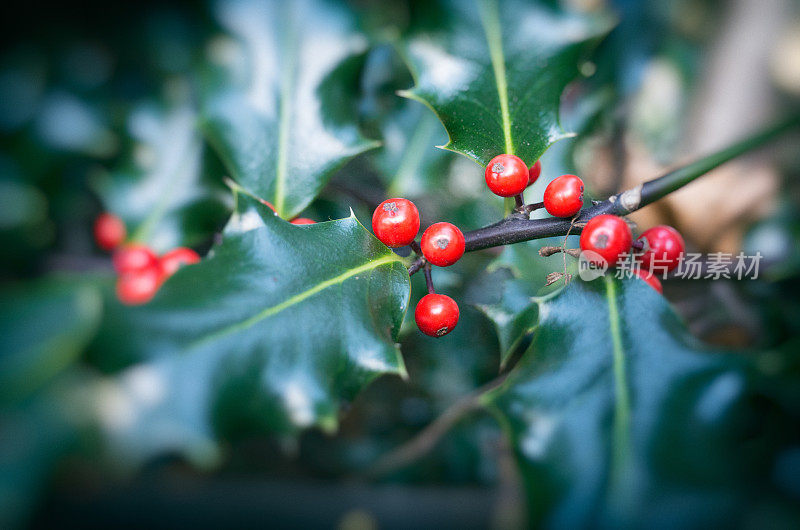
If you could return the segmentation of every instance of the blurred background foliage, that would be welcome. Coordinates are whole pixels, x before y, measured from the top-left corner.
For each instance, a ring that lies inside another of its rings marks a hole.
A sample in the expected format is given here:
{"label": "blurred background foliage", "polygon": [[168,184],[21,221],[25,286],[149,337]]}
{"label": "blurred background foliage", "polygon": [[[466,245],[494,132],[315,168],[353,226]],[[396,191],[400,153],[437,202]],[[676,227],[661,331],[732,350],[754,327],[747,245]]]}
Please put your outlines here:
{"label": "blurred background foliage", "polygon": [[[106,454],[92,418],[96,411],[108,423],[124,413],[109,382],[98,375],[118,371],[126,362],[93,341],[104,320],[112,286],[110,260],[93,246],[91,225],[101,210],[113,210],[159,251],[181,243],[206,252],[232,209],[222,163],[197,130],[198,81],[207,65],[239,52],[204,3],[188,2],[43,6],[28,1],[15,18],[4,17],[0,77],[0,270],[2,275],[0,393],[0,526],[31,522],[43,526],[80,514],[102,524],[124,516],[135,522],[153,522],[155,512],[213,523],[236,506],[242,523],[265,514],[292,519],[280,499],[300,495],[310,518],[354,529],[409,521],[403,498],[420,512],[411,516],[452,526],[515,525],[521,520],[519,480],[496,422],[481,412],[458,423],[424,458],[369,485],[358,481],[335,488],[329,480],[355,477],[383,454],[403,444],[456,402],[496,377],[501,364],[528,347],[483,315],[494,310],[513,317],[527,305],[502,293],[525,297],[540,293],[544,275],[559,268],[559,257],[532,259],[542,242],[525,243],[505,250],[470,253],[453,267],[434,271],[437,288],[462,302],[462,321],[447,340],[430,340],[417,333],[407,314],[400,341],[410,379],[383,377],[350,403],[335,436],[311,429],[295,441],[261,436],[227,439],[218,468],[201,472],[168,455],[131,474],[122,455]],[[581,175],[597,198],[658,175],[661,171],[733,140],[800,95],[800,10],[792,0],[668,0],[551,0],[566,10],[613,13],[619,22],[562,97],[561,122],[578,137],[559,142],[542,157],[543,175],[531,194],[538,197],[550,179],[568,171]],[[664,291],[694,335],[715,344],[765,350],[764,363],[779,362],[784,373],[799,375],[800,279],[800,151],[794,149],[754,155],[728,165],[668,199],[632,216],[645,227],[662,221],[679,227],[690,251],[761,251],[763,271],[758,281],[669,281]],[[399,36],[413,32],[428,3],[355,0],[347,4],[370,41],[359,64],[356,104],[362,135],[384,143],[343,165],[302,215],[319,220],[347,217],[350,207],[366,225],[376,204],[390,195],[415,200],[426,223],[445,219],[468,231],[494,221],[503,214],[503,201],[484,192],[480,167],[462,156],[433,147],[448,141],[442,125],[424,106],[396,95],[413,81],[395,46]],[[413,277],[412,306],[424,290],[421,274]],[[164,201],[164,185],[181,191]],[[506,281],[515,266],[525,277]],[[788,488],[798,488],[796,476],[787,478]],[[797,455],[786,469],[799,469]]]}

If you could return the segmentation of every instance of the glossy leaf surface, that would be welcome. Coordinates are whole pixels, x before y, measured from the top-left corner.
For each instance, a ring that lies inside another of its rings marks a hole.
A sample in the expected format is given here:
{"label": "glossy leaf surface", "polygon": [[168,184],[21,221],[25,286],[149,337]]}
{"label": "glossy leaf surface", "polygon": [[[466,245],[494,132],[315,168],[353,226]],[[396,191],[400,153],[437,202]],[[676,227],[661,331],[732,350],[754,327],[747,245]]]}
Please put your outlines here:
{"label": "glossy leaf surface", "polygon": [[352,157],[379,144],[363,137],[356,126],[357,112],[352,96],[356,91],[367,40],[356,31],[354,14],[341,4],[323,0],[271,1],[230,0],[216,3],[215,12],[220,25],[236,39],[240,47],[217,55],[219,67],[208,75],[203,113],[205,133],[235,180],[252,193],[272,203],[282,217],[289,218],[299,213],[315,198],[335,170]]}
{"label": "glossy leaf surface", "polygon": [[415,87],[402,94],[426,104],[436,113],[448,132],[449,142],[445,147],[462,154],[485,166],[495,155],[504,153],[515,154],[531,166],[552,143],[568,135],[559,124],[559,101],[565,85],[578,76],[580,64],[588,52],[610,28],[609,20],[562,13],[538,4],[512,0],[454,0],[440,3],[446,17],[427,14],[431,19],[430,26],[423,22],[407,44],[407,53],[416,82]]}
{"label": "glossy leaf surface", "polygon": [[102,303],[99,291],[91,284],[78,278],[54,277],[5,291],[0,302],[0,390],[0,404],[6,401],[24,398],[74,362],[92,338],[100,322]]}
{"label": "glossy leaf surface", "polygon": [[538,300],[539,324],[532,344],[504,386],[488,395],[486,400],[510,435],[525,484],[531,525],[539,527],[638,527],[667,526],[688,527],[730,525],[742,513],[764,501],[762,495],[778,490],[769,475],[769,462],[779,457],[790,443],[780,425],[789,419],[765,393],[768,386],[747,357],[706,350],[689,335],[664,300],[642,281],[603,279],[588,283],[577,280],[557,295]]}
{"label": "glossy leaf surface", "polygon": [[201,263],[178,270],[148,305],[123,311],[111,320],[102,340],[118,343],[118,354],[138,363],[124,371],[119,378],[120,399],[132,405],[131,423],[111,427],[112,435],[128,450],[143,457],[158,451],[177,450],[202,463],[215,456],[214,435],[234,436],[242,431],[262,431],[287,435],[312,426],[335,431],[340,407],[374,378],[384,373],[405,374],[405,369],[395,341],[409,300],[409,276],[401,260],[368,232],[354,217],[298,227],[280,219],[268,208],[247,195],[239,194],[237,211],[225,231],[223,242]]}
{"label": "glossy leaf surface", "polygon": [[436,149],[435,145],[441,142],[444,135],[439,122],[432,114],[419,106],[403,105],[397,112],[392,114],[384,121],[383,136],[383,146],[375,156],[380,171],[388,183],[387,195],[403,197],[421,197],[428,193],[434,193],[446,187],[453,155]]}

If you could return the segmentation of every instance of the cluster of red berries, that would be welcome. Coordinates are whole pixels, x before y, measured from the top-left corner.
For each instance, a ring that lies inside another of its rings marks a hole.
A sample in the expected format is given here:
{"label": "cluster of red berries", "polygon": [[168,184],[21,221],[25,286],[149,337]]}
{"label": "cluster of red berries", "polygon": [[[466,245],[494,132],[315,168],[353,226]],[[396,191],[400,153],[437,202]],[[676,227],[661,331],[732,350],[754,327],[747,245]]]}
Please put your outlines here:
{"label": "cluster of red berries", "polygon": [[[537,160],[529,169],[519,157],[509,154],[495,156],[488,164],[485,171],[485,180],[490,190],[497,195],[504,197],[512,197],[520,194],[529,186],[536,182],[541,173],[541,162]],[[578,176],[566,174],[559,177],[550,182],[544,191],[543,204],[547,212],[556,217],[571,217],[577,214],[583,206],[584,183]]]}
{"label": "cluster of red berries", "polygon": [[613,215],[603,214],[595,217],[588,221],[580,236],[580,247],[582,251],[592,251],[588,260],[598,266],[610,265],[612,267],[635,249],[634,257],[642,266],[634,268],[633,272],[661,294],[663,290],[660,280],[653,273],[655,268],[670,271],[677,267],[685,250],[684,240],[676,229],[665,225],[658,225],[643,232],[634,243],[631,230],[626,220]]}
{"label": "cluster of red berries", "polygon": [[120,218],[110,213],[103,213],[95,220],[94,233],[96,242],[100,248],[113,252],[112,259],[113,265],[118,275],[116,286],[116,293],[119,300],[126,305],[139,305],[150,301],[163,283],[181,267],[199,262],[201,257],[193,250],[183,247],[176,248],[159,257],[146,245],[125,242],[127,235],[126,227]]}
{"label": "cluster of red berries", "polygon": [[[635,256],[644,266],[633,271],[660,293],[662,289],[660,280],[651,272],[656,262],[668,271],[677,267],[685,248],[682,237],[675,229],[667,226],[656,226],[644,232],[634,245],[632,233],[627,223],[621,218],[611,215],[599,215],[590,220],[583,230],[580,240],[581,250],[590,250],[597,253],[612,267],[635,246],[639,253]],[[518,156],[503,154],[493,158],[485,169],[485,180],[490,190],[499,196],[510,197],[520,194],[538,179],[541,173],[541,164],[538,160],[530,169]],[[558,177],[549,183],[544,192],[542,204],[546,211],[553,216],[566,218],[576,216],[583,206],[584,183],[578,176],[567,174]]]}
{"label": "cluster of red berries", "polygon": [[[194,264],[200,261],[200,257],[194,250],[184,247],[178,247],[159,257],[146,245],[134,243],[125,243],[127,232],[125,225],[119,217],[107,212],[99,215],[94,224],[94,234],[97,245],[104,250],[113,252],[112,261],[115,269],[119,275],[116,286],[117,297],[123,303],[129,305],[138,305],[146,303],[152,299],[162,284],[182,266]],[[290,221],[293,225],[308,225],[317,223],[313,219],[297,217]],[[277,213],[273,205],[266,200],[261,202]]]}
{"label": "cluster of red berries", "polygon": [[[388,247],[417,246],[415,240],[420,227],[420,217],[416,206],[405,198],[387,199],[377,207],[373,215],[372,224],[375,235]],[[513,155],[503,154],[492,159],[485,170],[485,180],[491,191],[503,197],[511,197],[520,194],[538,179],[541,173],[541,164],[539,160],[529,169],[520,158]],[[440,222],[432,225],[424,231],[418,249],[428,263],[442,267],[452,265],[460,259],[465,249],[464,234],[452,223]],[[434,292],[429,285],[429,294],[421,299],[415,310],[415,320],[420,330],[427,335],[440,337],[452,331],[458,321],[459,313],[458,304],[451,298]],[[564,175],[552,181],[545,191],[544,206],[550,214],[562,217],[570,217],[578,213],[583,204],[583,181],[574,175]]]}
{"label": "cluster of red berries", "polygon": [[[465,238],[460,229],[451,223],[441,222],[433,224],[424,231],[419,245],[414,242],[420,227],[420,217],[417,207],[410,201],[401,197],[383,201],[375,210],[372,220],[373,231],[378,239],[388,246],[394,248],[412,245],[417,252],[422,254],[428,263],[442,267],[450,266],[458,261],[465,252]],[[435,293],[430,283],[428,293],[417,304],[415,312],[415,320],[419,329],[428,336],[441,337],[453,330],[459,320],[459,309],[457,303],[451,298],[445,295]]]}
{"label": "cluster of red berries", "polygon": [[[638,251],[635,256],[644,267],[633,269],[636,274],[659,292],[663,292],[660,281],[651,271],[657,262],[662,269],[671,270],[678,266],[685,247],[682,237],[675,229],[667,226],[656,226],[644,232],[635,243],[628,223],[620,217],[604,214],[592,218],[582,230],[580,241],[581,251],[594,251],[590,259],[596,266],[615,265],[634,248]],[[464,234],[453,224],[444,222],[435,223],[425,230],[418,245],[415,240],[420,228],[420,217],[417,207],[405,198],[393,198],[383,202],[373,211],[372,226],[376,237],[390,248],[410,246],[430,264],[445,267],[458,262],[465,250]],[[503,197],[518,196],[518,204],[524,204],[521,195],[526,188],[536,182],[541,173],[541,162],[537,160],[530,168],[516,155],[504,154],[492,158],[485,170],[485,181],[492,192]],[[441,337],[453,330],[459,319],[459,307],[452,298],[434,292],[428,265],[425,265],[429,293],[420,300],[415,310],[415,320],[420,330],[427,335]],[[577,216],[583,206],[584,183],[578,176],[567,174],[550,181],[544,192],[542,205],[550,215],[564,218]]]}

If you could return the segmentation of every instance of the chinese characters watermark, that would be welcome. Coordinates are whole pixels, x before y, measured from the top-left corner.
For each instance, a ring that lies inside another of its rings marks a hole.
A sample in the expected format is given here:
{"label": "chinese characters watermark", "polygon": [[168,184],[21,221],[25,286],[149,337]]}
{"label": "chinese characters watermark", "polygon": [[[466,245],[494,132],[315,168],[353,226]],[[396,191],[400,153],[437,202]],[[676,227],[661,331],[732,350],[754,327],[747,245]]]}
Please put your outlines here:
{"label": "chinese characters watermark", "polygon": [[[746,255],[743,251],[737,254],[718,252],[705,255],[700,253],[686,253],[681,257],[677,267],[670,271],[668,260],[652,258],[649,269],[643,268],[641,263],[631,255],[621,258],[615,265],[613,271],[615,277],[619,279],[637,277],[641,271],[647,275],[652,274],[662,279],[669,277],[696,280],[709,280],[730,279],[741,280],[758,278],[762,255],[759,251],[753,255]],[[596,255],[586,255],[592,251],[581,252],[579,263],[579,276],[587,282],[604,275],[608,269]]]}

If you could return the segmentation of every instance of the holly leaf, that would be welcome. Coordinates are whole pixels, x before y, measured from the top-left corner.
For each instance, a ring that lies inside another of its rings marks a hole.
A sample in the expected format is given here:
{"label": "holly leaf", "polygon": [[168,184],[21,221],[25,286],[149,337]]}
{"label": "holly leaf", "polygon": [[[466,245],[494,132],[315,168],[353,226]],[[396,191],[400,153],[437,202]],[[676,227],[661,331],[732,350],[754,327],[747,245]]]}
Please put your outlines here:
{"label": "holly leaf", "polygon": [[204,175],[204,149],[201,136],[197,128],[197,115],[189,106],[183,105],[167,108],[152,104],[143,104],[133,111],[128,120],[128,128],[135,141],[130,158],[122,167],[95,178],[93,184],[107,210],[121,217],[126,225],[131,239],[145,243],[162,252],[180,245],[193,246],[206,241],[224,222],[227,210],[223,202],[224,191],[220,174],[214,180]]}
{"label": "holly leaf", "polygon": [[411,78],[405,63],[397,52],[396,46],[381,44],[373,47],[367,55],[360,78],[361,96],[359,106],[362,124],[369,134],[381,138],[381,147],[369,153],[368,159],[385,184],[387,196],[420,197],[437,191],[446,192],[449,170],[455,155],[436,148],[436,144],[446,141],[446,134],[441,124],[434,115],[415,102],[397,97],[397,91],[411,83]]}
{"label": "holly leaf", "polygon": [[445,16],[436,17],[436,24],[418,23],[421,30],[409,36],[406,52],[416,85],[400,95],[422,102],[434,111],[447,130],[449,141],[443,148],[460,153],[484,166],[499,153],[516,154],[530,166],[556,141],[568,136],[559,123],[559,101],[565,86],[579,74],[579,66],[588,53],[612,27],[607,17],[592,17],[558,11],[553,8],[517,0],[451,0],[440,3]]}
{"label": "holly leaf", "polygon": [[395,341],[408,304],[409,277],[403,261],[368,232],[354,217],[299,227],[279,219],[270,209],[241,191],[237,193],[237,210],[226,228],[222,243],[201,263],[179,270],[162,288],[150,304],[131,309],[115,308],[123,313],[110,317],[101,341],[136,363],[119,375],[118,399],[131,411],[129,421],[108,425],[112,438],[134,461],[167,450],[179,451],[200,464],[212,462],[216,456],[215,435],[226,437],[256,431],[289,436],[314,425],[331,432],[337,428],[339,409],[377,376],[387,373],[405,375],[404,365]]}
{"label": "holly leaf", "polygon": [[511,245],[504,248],[502,254],[487,267],[487,272],[506,275],[502,280],[499,299],[475,305],[494,324],[500,344],[501,367],[505,366],[523,342],[534,330],[538,322],[538,305],[532,302],[532,298],[553,293],[562,288],[566,283],[561,279],[548,286],[547,281],[548,274],[565,271],[575,277],[578,271],[575,258],[559,254],[543,257],[538,253],[541,248],[549,246],[564,246],[571,248],[577,246],[577,238],[573,236],[565,241],[564,237],[548,238]]}
{"label": "holly leaf", "polygon": [[20,528],[26,525],[39,496],[43,491],[55,466],[67,454],[77,448],[81,434],[91,422],[93,403],[75,397],[88,395],[92,381],[77,367],[80,356],[99,328],[103,305],[97,278],[88,276],[57,275],[5,288],[0,299],[0,394],[0,528]]}
{"label": "holly leaf", "polygon": [[299,213],[317,196],[336,169],[353,157],[380,144],[362,137],[356,125],[358,112],[352,94],[358,93],[358,79],[366,49],[366,39],[356,30],[356,17],[342,4],[320,0],[303,0],[295,2],[241,0],[216,3],[215,13],[220,25],[239,41],[240,52],[220,54],[221,67],[207,76],[203,108],[203,127],[208,140],[215,147],[233,178],[250,192],[272,203],[282,217],[289,218]]}
{"label": "holly leaf", "polygon": [[0,431],[2,438],[0,445],[0,528],[21,528],[29,526],[40,501],[47,491],[53,475],[61,462],[72,455],[96,451],[95,408],[109,405],[99,400],[107,396],[95,394],[99,381],[91,374],[74,367],[63,371],[43,388],[10,406],[0,406]]}
{"label": "holly leaf", "polygon": [[98,289],[90,283],[74,277],[53,277],[10,289],[6,289],[0,302],[0,334],[3,338],[0,348],[0,405],[24,399],[74,362],[94,335],[99,325],[102,308],[102,300]]}
{"label": "holly leaf", "polygon": [[417,105],[413,107],[403,105],[383,122],[383,148],[375,152],[375,159],[380,172],[387,184],[387,196],[420,197],[429,192],[436,192],[446,187],[453,155],[438,150],[433,146],[444,137],[440,122],[434,116]]}
{"label": "holly leaf", "polygon": [[787,413],[766,395],[769,388],[747,357],[708,350],[691,337],[664,299],[638,278],[622,282],[608,277],[592,282],[575,281],[557,294],[537,299],[538,323],[533,342],[504,385],[485,396],[485,402],[500,420],[512,442],[525,487],[531,525],[539,527],[649,527],[666,523],[676,527],[722,526],[773,502],[786,507],[787,495],[771,477],[772,465],[797,442],[797,435],[786,432]]}

